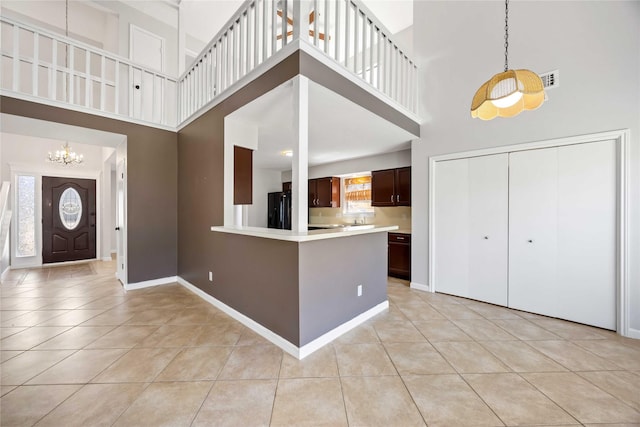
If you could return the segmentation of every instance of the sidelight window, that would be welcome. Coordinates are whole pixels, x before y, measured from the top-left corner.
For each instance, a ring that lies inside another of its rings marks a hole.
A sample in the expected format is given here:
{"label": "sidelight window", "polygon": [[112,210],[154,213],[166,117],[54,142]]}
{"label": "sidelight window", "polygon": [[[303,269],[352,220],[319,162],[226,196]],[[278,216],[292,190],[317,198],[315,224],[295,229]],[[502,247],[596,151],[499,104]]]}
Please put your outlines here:
{"label": "sidelight window", "polygon": [[75,189],[70,187],[70,188],[65,189],[60,198],[59,205],[59,215],[63,226],[69,230],[75,229],[78,225],[82,216],[82,205],[80,195]]}
{"label": "sidelight window", "polygon": [[18,175],[16,178],[16,203],[17,219],[16,223],[17,229],[16,256],[21,257],[36,256],[35,213],[35,177],[27,175]]}

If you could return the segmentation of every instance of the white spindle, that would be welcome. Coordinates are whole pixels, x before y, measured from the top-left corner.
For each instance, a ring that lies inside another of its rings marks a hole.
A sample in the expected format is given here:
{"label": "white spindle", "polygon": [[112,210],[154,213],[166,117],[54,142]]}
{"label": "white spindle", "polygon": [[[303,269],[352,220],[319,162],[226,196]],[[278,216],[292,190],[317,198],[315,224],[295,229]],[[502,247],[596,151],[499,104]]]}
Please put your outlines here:
{"label": "white spindle", "polygon": [[69,61],[67,66],[69,73],[68,94],[70,104],[75,104],[74,90],[75,80],[75,54],[74,56],[75,51],[74,47],[68,44],[67,45]]}
{"label": "white spindle", "polygon": [[243,14],[241,14],[238,21],[236,42],[237,46],[237,74],[234,81],[237,81],[243,74],[245,54],[245,28],[243,20]]}
{"label": "white spindle", "polygon": [[18,92],[20,88],[20,62],[19,36],[19,32],[20,28],[15,24],[13,27],[13,88],[14,92]]}
{"label": "white spindle", "polygon": [[52,39],[52,63],[51,70],[52,78],[50,84],[49,91],[49,95],[50,99],[55,100],[57,99],[57,41],[54,39]]}
{"label": "white spindle", "polygon": [[[318,23],[319,19],[318,6],[318,0],[313,0],[313,12],[314,16],[313,25],[313,42],[314,46],[319,47],[319,28]],[[308,39],[308,30],[306,30],[307,26],[302,29],[300,37],[303,39]],[[307,16],[303,18],[307,19],[308,15],[308,11],[304,10],[303,13],[307,14]]]}
{"label": "white spindle", "polygon": [[115,61],[115,113],[119,115],[120,83],[120,61],[116,60]]}
{"label": "white spindle", "polygon": [[92,104],[89,103],[92,101],[92,94],[91,73],[90,52],[85,50],[85,106],[88,107]]}
{"label": "white spindle", "polygon": [[282,39],[281,37],[282,43],[282,47],[286,46],[288,42],[287,32],[288,28],[288,0],[281,0],[282,4]]}
{"label": "white spindle", "polygon": [[381,76],[382,72],[381,55],[381,45],[382,41],[381,34],[381,30],[378,28],[376,28],[376,67],[377,71],[376,80],[376,88],[381,91]]}
{"label": "white spindle", "polygon": [[[341,62],[340,55],[340,37],[342,33],[341,23],[340,18],[340,1],[344,0],[335,0],[337,1],[335,9],[335,32],[334,37],[335,39],[333,43],[334,49],[335,50],[334,55],[334,59],[340,63]],[[324,0],[327,1],[329,0]]]}
{"label": "white spindle", "polygon": [[350,69],[350,50],[351,52],[350,46],[352,37],[351,36],[351,27],[350,29],[351,23],[351,5],[350,0],[346,0],[345,3],[345,60],[344,62],[345,68]]}
{"label": "white spindle", "polygon": [[330,40],[329,26],[330,20],[330,8],[329,10],[330,0],[324,0],[324,30],[323,28],[324,35],[324,49],[325,53],[329,54]]}
{"label": "white spindle", "polygon": [[369,83],[373,85],[374,83],[374,50],[376,46],[374,42],[374,38],[375,28],[373,22],[370,22],[369,29],[369,35],[370,39],[369,46]]}
{"label": "white spindle", "polygon": [[259,2],[256,0],[253,4],[253,21],[254,25],[253,34],[253,63],[252,70],[258,66],[259,62],[260,35],[261,34],[260,27],[260,15]]}
{"label": "white spindle", "polygon": [[104,55],[102,55],[101,58],[100,84],[100,108],[103,112],[106,107],[105,96],[106,98],[106,59]]}
{"label": "white spindle", "polygon": [[361,33],[362,41],[361,63],[362,71],[362,79],[367,81],[366,59],[367,45],[367,28],[368,20],[364,12],[361,12],[362,26],[362,35]]}
{"label": "white spindle", "polygon": [[277,18],[278,20],[277,9],[274,1],[270,1],[271,9],[272,24],[271,29],[272,27],[271,36],[271,50],[270,55],[266,56],[268,57],[272,55],[276,52],[277,48]]}
{"label": "white spindle", "polygon": [[360,12],[358,7],[356,5],[354,13],[354,39],[353,62],[353,70],[352,70],[355,74],[359,74],[358,72],[359,68],[358,64],[359,60],[360,38],[361,35],[359,27],[360,27]]}
{"label": "white spindle", "polygon": [[38,96],[38,88],[39,80],[38,76],[39,58],[39,35],[34,32],[33,35],[33,51],[32,74],[32,91],[33,95]]}

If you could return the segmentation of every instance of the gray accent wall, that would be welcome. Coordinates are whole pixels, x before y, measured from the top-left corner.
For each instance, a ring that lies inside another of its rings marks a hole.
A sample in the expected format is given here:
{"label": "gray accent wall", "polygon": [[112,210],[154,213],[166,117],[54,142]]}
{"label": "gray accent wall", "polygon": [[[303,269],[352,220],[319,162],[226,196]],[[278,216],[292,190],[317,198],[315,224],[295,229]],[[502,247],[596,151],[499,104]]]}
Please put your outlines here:
{"label": "gray accent wall", "polygon": [[[299,244],[300,310],[300,346],[305,345],[322,335],[387,300],[387,233],[379,232],[347,237],[303,242]],[[357,296],[357,285],[362,285],[363,290],[362,296]]]}
{"label": "gray accent wall", "polygon": [[127,197],[128,283],[134,283],[177,275],[177,177],[177,137],[176,133],[131,123],[3,96],[0,100],[0,109],[2,113],[127,135]]}

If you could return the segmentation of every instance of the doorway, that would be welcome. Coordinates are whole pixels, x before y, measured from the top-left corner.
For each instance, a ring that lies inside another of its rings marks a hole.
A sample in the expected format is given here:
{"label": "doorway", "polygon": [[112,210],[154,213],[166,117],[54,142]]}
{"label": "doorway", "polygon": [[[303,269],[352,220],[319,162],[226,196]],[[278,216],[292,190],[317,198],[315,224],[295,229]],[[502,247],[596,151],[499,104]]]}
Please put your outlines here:
{"label": "doorway", "polygon": [[43,239],[42,260],[43,264],[91,259],[96,258],[96,181],[89,179],[69,178],[42,176],[42,225]]}

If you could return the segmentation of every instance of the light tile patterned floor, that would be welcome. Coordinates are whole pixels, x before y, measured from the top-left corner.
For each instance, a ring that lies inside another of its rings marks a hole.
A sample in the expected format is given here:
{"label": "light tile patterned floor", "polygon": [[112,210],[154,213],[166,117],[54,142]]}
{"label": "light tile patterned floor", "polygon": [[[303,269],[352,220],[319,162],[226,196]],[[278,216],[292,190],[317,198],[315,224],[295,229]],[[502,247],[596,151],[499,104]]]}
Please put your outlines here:
{"label": "light tile patterned floor", "polygon": [[126,292],[114,278],[114,263],[95,262],[76,266],[11,271],[1,287],[0,425],[5,426],[260,426],[347,425],[364,426],[640,425],[640,341],[625,339],[607,331],[440,294],[431,294],[408,289],[406,282],[389,280],[390,309],[300,362],[180,286],[171,285]]}

